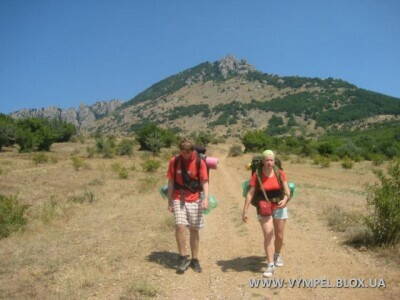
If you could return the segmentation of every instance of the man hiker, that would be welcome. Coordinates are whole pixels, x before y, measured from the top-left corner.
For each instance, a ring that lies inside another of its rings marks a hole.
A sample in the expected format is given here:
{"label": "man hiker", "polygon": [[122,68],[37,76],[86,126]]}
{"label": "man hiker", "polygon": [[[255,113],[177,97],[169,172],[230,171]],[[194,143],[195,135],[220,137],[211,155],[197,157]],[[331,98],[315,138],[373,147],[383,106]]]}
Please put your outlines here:
{"label": "man hiker", "polygon": [[[184,139],[179,143],[180,154],[174,157],[170,160],[167,174],[168,180],[168,210],[174,213],[176,227],[175,228],[175,233],[178,249],[180,256],[177,268],[178,273],[183,273],[190,265],[196,273],[202,271],[198,258],[199,246],[199,229],[204,226],[203,214],[203,210],[208,208],[208,180],[207,167],[205,163],[194,150],[194,145],[190,140]],[[191,260],[187,254],[186,245],[186,227],[188,227],[190,234]]]}

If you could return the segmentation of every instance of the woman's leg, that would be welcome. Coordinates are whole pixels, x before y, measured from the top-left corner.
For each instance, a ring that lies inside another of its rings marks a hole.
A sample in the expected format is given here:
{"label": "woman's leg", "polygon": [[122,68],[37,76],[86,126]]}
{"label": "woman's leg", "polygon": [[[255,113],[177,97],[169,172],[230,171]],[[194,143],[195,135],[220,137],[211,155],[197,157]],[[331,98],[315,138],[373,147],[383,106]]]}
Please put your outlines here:
{"label": "woman's leg", "polygon": [[264,247],[267,258],[268,264],[273,264],[274,262],[274,253],[275,249],[274,242],[274,227],[272,215],[267,217],[260,217],[260,223],[262,230],[264,238]]}
{"label": "woman's leg", "polygon": [[273,219],[274,228],[275,238],[275,252],[276,254],[280,254],[282,249],[284,236],[284,232],[286,221],[286,219]]}

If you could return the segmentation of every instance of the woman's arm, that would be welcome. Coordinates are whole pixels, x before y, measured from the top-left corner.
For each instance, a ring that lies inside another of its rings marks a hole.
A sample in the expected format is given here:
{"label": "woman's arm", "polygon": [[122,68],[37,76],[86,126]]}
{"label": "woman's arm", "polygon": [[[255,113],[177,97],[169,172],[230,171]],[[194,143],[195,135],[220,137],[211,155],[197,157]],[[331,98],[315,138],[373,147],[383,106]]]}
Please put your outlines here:
{"label": "woman's arm", "polygon": [[246,222],[246,224],[248,219],[247,215],[247,211],[248,209],[255,192],[255,187],[253,186],[251,186],[247,194],[244,205],[243,209],[242,218],[243,222]]}
{"label": "woman's arm", "polygon": [[281,208],[285,207],[290,199],[290,189],[289,189],[287,181],[283,181],[282,184],[283,184],[284,192],[284,198],[279,202],[278,203],[277,207],[280,208]]}

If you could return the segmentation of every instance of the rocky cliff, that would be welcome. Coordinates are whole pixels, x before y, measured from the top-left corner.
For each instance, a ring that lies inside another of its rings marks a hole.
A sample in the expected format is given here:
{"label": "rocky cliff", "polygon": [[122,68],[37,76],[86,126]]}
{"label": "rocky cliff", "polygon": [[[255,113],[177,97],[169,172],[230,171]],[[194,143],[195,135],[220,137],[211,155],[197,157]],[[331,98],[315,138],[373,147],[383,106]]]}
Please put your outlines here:
{"label": "rocky cliff", "polygon": [[73,124],[80,129],[86,129],[93,126],[94,122],[104,117],[109,115],[117,109],[123,102],[119,100],[112,100],[110,101],[100,101],[90,106],[82,104],[77,108],[73,108],[63,109],[55,107],[51,107],[36,109],[25,109],[19,110],[10,114],[13,118],[20,119],[18,118],[39,117],[51,119],[56,119],[66,121]]}

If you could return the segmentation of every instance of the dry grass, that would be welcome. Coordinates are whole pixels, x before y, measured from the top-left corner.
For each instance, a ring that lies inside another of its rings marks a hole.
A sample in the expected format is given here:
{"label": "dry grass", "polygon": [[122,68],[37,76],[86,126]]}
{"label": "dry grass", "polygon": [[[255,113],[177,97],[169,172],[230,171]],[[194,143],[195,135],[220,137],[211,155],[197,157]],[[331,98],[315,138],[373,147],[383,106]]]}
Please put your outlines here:
{"label": "dry grass", "polygon": [[[0,259],[0,298],[15,299],[35,298],[40,299],[142,299],[146,297],[171,298],[218,298],[244,290],[241,286],[249,278],[257,275],[250,272],[223,272],[215,262],[230,255],[251,255],[257,248],[253,242],[261,248],[259,227],[244,226],[240,220],[242,197],[235,197],[236,191],[225,200],[221,195],[235,188],[232,184],[249,174],[243,167],[252,154],[245,154],[238,158],[229,158],[229,178],[212,174],[211,185],[229,180],[218,195],[219,205],[206,219],[209,224],[202,245],[205,273],[200,275],[192,272],[183,278],[175,274],[174,265],[177,259],[173,218],[167,210],[167,203],[159,196],[158,188],[165,183],[166,159],[160,159],[162,166],[153,173],[145,173],[140,167],[145,160],[151,158],[148,154],[109,159],[89,158],[91,169],[81,168],[77,173],[71,164],[70,153],[84,154],[87,146],[92,144],[93,140],[87,139],[84,144],[78,143],[55,144],[48,155],[54,156],[59,162],[33,165],[31,156],[10,151],[0,153],[0,166],[3,171],[0,182],[0,190],[6,194],[16,194],[23,203],[32,205],[27,212],[28,224],[25,231],[16,233],[0,241],[0,257],[8,259]],[[325,169],[309,165],[285,162],[284,166],[289,178],[297,183],[295,203],[289,230],[301,225],[301,233],[315,225],[318,230],[326,228],[326,223],[318,220],[317,216],[323,214],[323,207],[338,203],[342,210],[365,214],[365,196],[363,192],[363,184],[374,180],[369,163],[357,163],[351,170],[344,170],[338,162]],[[128,179],[122,181],[111,168],[114,164],[127,168],[129,173]],[[220,156],[228,154],[229,145],[218,145],[209,152],[215,150]],[[186,280],[189,286],[193,286],[192,294],[180,287],[181,280]],[[386,260],[392,262],[394,250],[385,249]],[[245,249],[249,252],[236,253]],[[298,222],[301,215],[303,223]]]}

